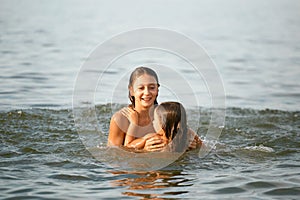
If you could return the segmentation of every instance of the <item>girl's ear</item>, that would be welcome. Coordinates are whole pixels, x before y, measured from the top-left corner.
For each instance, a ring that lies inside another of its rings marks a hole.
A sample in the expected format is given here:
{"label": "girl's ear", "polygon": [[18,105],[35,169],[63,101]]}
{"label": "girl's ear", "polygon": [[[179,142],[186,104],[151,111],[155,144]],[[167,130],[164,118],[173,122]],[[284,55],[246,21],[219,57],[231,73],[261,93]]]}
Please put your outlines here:
{"label": "girl's ear", "polygon": [[130,95],[130,96],[134,96],[134,93],[133,88],[134,87],[130,86],[128,88]]}

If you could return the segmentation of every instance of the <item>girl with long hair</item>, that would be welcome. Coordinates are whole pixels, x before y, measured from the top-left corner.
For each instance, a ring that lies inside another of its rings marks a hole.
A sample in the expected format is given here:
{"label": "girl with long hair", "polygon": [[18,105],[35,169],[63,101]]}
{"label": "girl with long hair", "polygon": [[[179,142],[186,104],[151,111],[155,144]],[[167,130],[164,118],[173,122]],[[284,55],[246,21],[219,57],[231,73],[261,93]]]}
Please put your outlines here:
{"label": "girl with long hair", "polygon": [[191,139],[196,140],[197,146],[201,146],[202,142],[199,137],[195,134],[193,130],[188,128],[187,121],[186,112],[183,106],[178,102],[163,102],[155,108],[154,113],[153,126],[156,132],[148,134],[144,136],[140,140],[136,140],[131,143],[131,147],[136,149],[153,150],[145,145],[146,141],[153,137],[160,137],[163,142],[164,146],[163,151],[181,152],[185,152],[189,147]]}
{"label": "girl with long hair", "polygon": [[[154,110],[157,105],[157,98],[159,90],[159,84],[158,77],[155,71],[149,68],[145,67],[138,67],[132,72],[130,77],[128,86],[129,94],[129,98],[132,104],[123,108],[114,114],[111,119],[110,124],[108,139],[108,146],[118,146],[133,147],[135,143],[143,141],[145,139],[143,137],[150,133],[154,133],[155,131],[152,123],[154,116]],[[165,145],[165,142],[160,136],[154,135],[150,137],[145,141],[144,148],[150,151],[157,151],[163,149]],[[190,144],[190,148],[197,148],[197,143],[195,138]]]}

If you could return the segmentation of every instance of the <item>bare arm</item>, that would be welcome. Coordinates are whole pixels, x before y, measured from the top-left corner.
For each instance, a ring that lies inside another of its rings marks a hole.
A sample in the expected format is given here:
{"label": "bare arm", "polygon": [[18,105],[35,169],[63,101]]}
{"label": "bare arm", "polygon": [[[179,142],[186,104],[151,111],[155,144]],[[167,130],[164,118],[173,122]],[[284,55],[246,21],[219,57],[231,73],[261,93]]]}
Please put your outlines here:
{"label": "bare arm", "polygon": [[119,146],[123,145],[124,137],[125,139],[125,134],[119,127],[113,117],[112,118],[110,122],[110,126],[108,138],[108,146]]}
{"label": "bare arm", "polygon": [[[136,137],[135,136],[138,130],[138,113],[131,107],[126,107],[121,110],[122,115],[126,117],[129,121],[130,123],[125,136],[124,146],[132,148],[137,148],[133,146],[140,144],[139,143],[143,142],[142,138],[136,139]],[[131,143],[136,140],[137,140],[135,143],[131,144]],[[138,145],[141,146],[142,144]]]}
{"label": "bare arm", "polygon": [[[158,135],[157,133],[152,133],[148,134],[143,137],[139,138],[134,138],[129,144],[128,142],[126,146],[130,148],[140,149],[144,149],[146,143],[148,139],[149,139]],[[126,138],[128,137],[126,134]]]}
{"label": "bare arm", "polygon": [[124,134],[124,146],[129,148],[142,149],[149,151],[156,151],[161,150],[164,145],[165,147],[165,144],[159,135],[155,133],[151,133],[146,135],[143,137],[135,137],[139,135],[138,133],[139,129],[138,125],[138,114],[131,106],[124,108],[121,110],[121,114],[128,119],[129,123],[127,131]]}
{"label": "bare arm", "polygon": [[[127,147],[132,148],[143,149],[144,146],[147,138],[143,137],[144,138],[136,138],[133,136],[129,134],[127,134],[122,130],[126,127],[123,127],[123,129],[120,128],[120,124],[117,123],[118,120],[115,119],[116,116],[115,115],[111,118],[110,125],[108,139],[108,146],[121,146],[123,145]],[[129,130],[130,128],[130,124],[128,128]]]}
{"label": "bare arm", "polygon": [[158,134],[155,135],[147,139],[145,142],[144,150],[153,152],[156,151],[161,151],[165,148],[168,143],[168,141],[164,140],[162,136]]}

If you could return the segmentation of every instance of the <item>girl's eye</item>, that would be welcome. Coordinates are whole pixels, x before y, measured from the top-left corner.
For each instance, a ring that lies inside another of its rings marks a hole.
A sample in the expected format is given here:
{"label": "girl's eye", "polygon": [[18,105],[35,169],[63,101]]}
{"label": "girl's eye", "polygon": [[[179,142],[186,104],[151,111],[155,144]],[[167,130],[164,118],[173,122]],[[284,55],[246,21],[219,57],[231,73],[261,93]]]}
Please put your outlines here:
{"label": "girl's eye", "polygon": [[151,91],[152,90],[156,89],[156,87],[157,86],[153,85],[151,86],[150,87]]}
{"label": "girl's eye", "polygon": [[[156,88],[156,86],[152,85],[154,86],[149,86],[148,89],[153,90],[157,89]],[[146,88],[143,86],[139,87],[138,86],[138,90],[144,90]]]}

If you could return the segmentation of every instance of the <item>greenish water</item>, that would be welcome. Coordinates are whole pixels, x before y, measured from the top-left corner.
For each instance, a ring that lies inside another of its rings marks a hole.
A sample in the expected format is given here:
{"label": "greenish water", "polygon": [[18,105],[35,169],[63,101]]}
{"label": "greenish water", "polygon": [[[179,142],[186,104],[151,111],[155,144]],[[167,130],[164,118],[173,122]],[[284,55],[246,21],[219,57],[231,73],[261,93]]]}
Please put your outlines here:
{"label": "greenish water", "polygon": [[[299,126],[300,112],[292,112],[276,110],[261,110],[234,108],[228,108],[225,127],[215,149],[206,158],[198,158],[198,150],[188,152],[174,163],[160,170],[135,172],[123,171],[104,162],[98,161],[84,147],[74,126],[72,111],[67,109],[35,109],[14,110],[0,113],[0,135],[1,139],[0,164],[1,173],[0,178],[1,199],[34,199],[111,198],[115,199],[131,197],[172,199],[181,198],[190,198],[196,196],[202,196],[208,199],[223,198],[243,198],[272,199],[276,198],[295,199],[300,195],[299,179],[300,144]],[[200,136],[204,139],[210,116],[209,109],[201,109],[200,127],[191,127],[196,130]],[[111,115],[109,105],[97,106],[98,115],[107,116],[107,124]],[[106,143],[108,127],[104,122],[103,130],[104,134],[103,141],[98,141],[100,145]],[[119,159],[112,156],[105,159]],[[194,111],[189,111],[191,119]]]}

